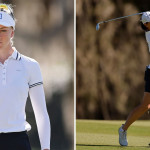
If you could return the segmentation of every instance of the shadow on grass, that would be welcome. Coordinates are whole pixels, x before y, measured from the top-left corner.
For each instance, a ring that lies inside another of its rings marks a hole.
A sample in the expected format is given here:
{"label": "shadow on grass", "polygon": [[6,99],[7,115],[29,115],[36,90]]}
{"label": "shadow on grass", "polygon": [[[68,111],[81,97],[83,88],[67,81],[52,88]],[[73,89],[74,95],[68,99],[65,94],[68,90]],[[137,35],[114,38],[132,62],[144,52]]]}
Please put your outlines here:
{"label": "shadow on grass", "polygon": [[113,145],[95,145],[81,144],[76,144],[76,146],[85,146],[94,147],[92,146],[99,147],[116,147],[125,148],[138,147],[146,148],[150,148],[150,146],[127,146]]}

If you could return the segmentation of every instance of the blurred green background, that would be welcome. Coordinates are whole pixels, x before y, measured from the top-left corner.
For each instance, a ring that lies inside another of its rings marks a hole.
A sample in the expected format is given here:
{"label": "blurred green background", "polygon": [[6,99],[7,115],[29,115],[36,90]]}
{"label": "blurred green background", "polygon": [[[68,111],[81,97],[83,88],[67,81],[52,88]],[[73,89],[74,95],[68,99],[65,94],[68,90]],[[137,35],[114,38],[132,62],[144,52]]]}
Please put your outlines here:
{"label": "blurred green background", "polygon": [[[96,31],[96,25],[98,22],[114,18],[133,14],[145,11],[150,10],[150,1],[146,0],[141,1],[139,0],[82,0],[76,0],[76,94],[77,92],[76,101],[76,117],[79,119],[126,119],[130,111],[136,106],[140,103],[143,96],[144,88],[144,74],[146,65],[148,65],[150,61],[149,57],[148,48],[145,38],[145,34],[140,25],[140,19],[141,15],[139,15],[120,20],[102,24],[99,31]],[[150,118],[149,114],[145,112],[145,115],[140,119],[146,119]]]}
{"label": "blurred green background", "polygon": [[[74,85],[73,81],[74,45],[74,0],[64,0],[66,1],[58,0],[0,0],[0,2],[6,3],[10,3],[14,5],[14,13],[17,20],[16,28],[15,32],[14,45],[20,53],[33,58],[39,62],[43,76],[45,93],[46,95],[47,107],[50,118],[51,124],[51,150],[72,150],[74,146],[74,106],[73,85]],[[29,133],[29,136],[33,150],[40,150],[40,146],[37,131],[34,115],[31,104],[29,98],[28,100],[26,109],[27,115],[27,121],[32,125],[32,129]]]}

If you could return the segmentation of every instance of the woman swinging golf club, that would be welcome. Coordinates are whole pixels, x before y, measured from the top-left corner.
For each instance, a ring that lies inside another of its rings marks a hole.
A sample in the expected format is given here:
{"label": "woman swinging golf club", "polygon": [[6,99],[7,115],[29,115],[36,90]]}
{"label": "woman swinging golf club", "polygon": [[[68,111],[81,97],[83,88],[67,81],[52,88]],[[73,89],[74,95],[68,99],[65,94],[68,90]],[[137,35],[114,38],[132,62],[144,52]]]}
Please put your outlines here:
{"label": "woman swinging golf club", "polygon": [[31,101],[34,111],[37,124],[40,141],[42,150],[50,150],[50,123],[46,107],[45,100],[44,92],[42,83],[42,78],[40,70],[39,65],[35,60],[20,54],[13,45],[12,40],[14,35],[15,27],[15,21],[12,9],[10,5],[0,4],[0,150],[32,150],[29,141],[28,136],[26,132],[31,129],[30,123],[26,122],[25,107],[27,98],[29,93]]}
{"label": "woman swinging golf club", "polygon": [[[146,65],[145,76],[145,90],[144,94],[143,99],[140,105],[135,108],[129,115],[125,123],[125,124],[122,125],[119,129],[119,142],[121,146],[126,146],[128,145],[127,136],[126,138],[127,134],[127,130],[131,124],[144,114],[149,108],[150,110],[150,65],[148,65],[147,67]],[[149,50],[150,53],[150,13],[149,11],[142,13],[141,22],[141,26],[142,28],[145,32],[146,40],[148,44]]]}

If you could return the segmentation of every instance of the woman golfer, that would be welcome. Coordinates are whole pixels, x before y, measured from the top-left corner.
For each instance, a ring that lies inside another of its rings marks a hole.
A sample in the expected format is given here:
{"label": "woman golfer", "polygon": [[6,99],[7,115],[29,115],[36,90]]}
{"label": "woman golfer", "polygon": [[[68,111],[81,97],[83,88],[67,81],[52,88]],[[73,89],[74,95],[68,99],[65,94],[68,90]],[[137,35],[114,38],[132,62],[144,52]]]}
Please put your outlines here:
{"label": "woman golfer", "polygon": [[[144,94],[143,99],[140,105],[135,108],[129,115],[125,123],[125,124],[122,125],[119,129],[119,142],[121,146],[127,146],[128,144],[127,137],[126,139],[127,131],[127,130],[131,124],[144,114],[149,108],[150,110],[150,66],[149,64],[146,68],[145,73],[145,78],[144,76],[145,82],[145,90]],[[149,48],[149,52],[150,50],[150,12],[145,12],[142,14],[141,21],[141,26],[143,30],[145,30],[146,41],[147,41]]]}
{"label": "woman golfer", "polygon": [[14,35],[15,27],[15,21],[12,8],[8,5],[4,4],[0,4],[0,150],[31,150],[31,149],[27,133],[31,128],[30,124],[26,120],[25,107],[27,98],[29,93],[34,111],[37,124],[40,141],[42,150],[50,150],[50,123],[47,111],[45,100],[44,92],[42,83],[43,83],[40,70],[39,65],[35,60],[20,54],[16,49],[16,48],[12,46],[12,39]]}

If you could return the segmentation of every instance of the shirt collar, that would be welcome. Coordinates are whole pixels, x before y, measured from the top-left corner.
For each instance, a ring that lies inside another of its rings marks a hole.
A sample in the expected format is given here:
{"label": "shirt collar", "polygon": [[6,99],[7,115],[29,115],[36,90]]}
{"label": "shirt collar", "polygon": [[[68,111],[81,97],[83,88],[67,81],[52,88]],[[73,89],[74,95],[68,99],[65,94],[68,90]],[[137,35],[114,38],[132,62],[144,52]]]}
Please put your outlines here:
{"label": "shirt collar", "polygon": [[17,51],[15,47],[13,47],[14,52],[12,53],[11,57],[16,60],[20,60],[21,58],[21,54]]}

